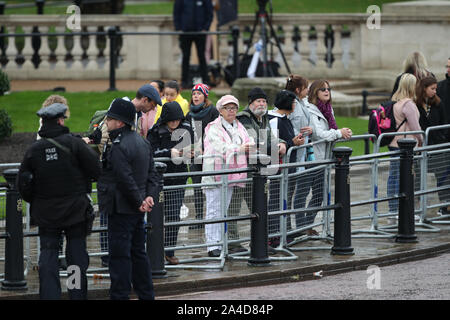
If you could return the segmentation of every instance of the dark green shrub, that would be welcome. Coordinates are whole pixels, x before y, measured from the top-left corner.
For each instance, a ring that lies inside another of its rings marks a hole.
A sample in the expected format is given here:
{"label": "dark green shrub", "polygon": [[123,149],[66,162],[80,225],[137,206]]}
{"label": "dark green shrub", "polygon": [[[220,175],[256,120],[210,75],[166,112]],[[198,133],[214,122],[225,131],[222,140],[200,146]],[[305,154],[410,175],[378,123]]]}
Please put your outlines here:
{"label": "dark green shrub", "polygon": [[4,139],[6,137],[10,137],[12,133],[12,122],[10,117],[6,110],[2,109],[0,109],[0,140]]}
{"label": "dark green shrub", "polygon": [[0,68],[0,96],[4,94],[4,92],[6,92],[10,90],[10,82],[8,77],[6,73],[4,73]]}

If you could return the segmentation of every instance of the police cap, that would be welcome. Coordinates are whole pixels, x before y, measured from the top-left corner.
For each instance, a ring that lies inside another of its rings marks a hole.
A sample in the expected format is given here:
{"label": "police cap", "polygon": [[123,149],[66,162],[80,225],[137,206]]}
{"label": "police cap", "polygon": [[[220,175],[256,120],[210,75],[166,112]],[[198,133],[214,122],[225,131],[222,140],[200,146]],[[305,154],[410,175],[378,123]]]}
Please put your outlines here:
{"label": "police cap", "polygon": [[66,112],[68,108],[65,104],[59,103],[55,103],[48,106],[41,108],[36,114],[44,120],[56,119],[62,117],[66,118]]}

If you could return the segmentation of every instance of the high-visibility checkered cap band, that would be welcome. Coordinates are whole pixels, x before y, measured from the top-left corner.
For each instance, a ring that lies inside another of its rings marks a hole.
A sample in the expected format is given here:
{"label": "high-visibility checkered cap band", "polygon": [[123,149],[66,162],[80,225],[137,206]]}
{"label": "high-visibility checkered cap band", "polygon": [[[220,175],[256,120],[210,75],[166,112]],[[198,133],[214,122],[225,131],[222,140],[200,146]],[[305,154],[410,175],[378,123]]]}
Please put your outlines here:
{"label": "high-visibility checkered cap band", "polygon": [[206,84],[200,83],[198,84],[197,84],[193,87],[192,91],[198,91],[202,92],[205,96],[206,97],[208,97],[209,93],[209,88]]}

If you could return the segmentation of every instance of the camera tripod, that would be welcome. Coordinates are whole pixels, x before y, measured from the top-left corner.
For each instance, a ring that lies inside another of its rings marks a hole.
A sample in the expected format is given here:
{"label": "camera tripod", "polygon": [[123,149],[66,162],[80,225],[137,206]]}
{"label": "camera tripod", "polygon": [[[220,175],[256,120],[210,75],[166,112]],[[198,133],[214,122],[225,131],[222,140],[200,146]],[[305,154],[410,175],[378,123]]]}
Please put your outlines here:
{"label": "camera tripod", "polygon": [[[268,68],[267,61],[268,63],[267,52],[267,43],[270,41],[270,37],[274,39],[281,55],[286,68],[286,69],[290,75],[291,71],[287,62],[279,40],[272,25],[271,19],[268,14],[265,8],[267,3],[270,0],[257,0],[259,8],[256,14],[255,20],[251,32],[249,43],[246,50],[245,55],[247,55],[253,41],[254,34],[256,30],[258,23],[260,24],[260,34],[262,42],[263,71],[263,76],[265,77],[269,76],[273,77],[274,76],[272,68]],[[266,27],[266,22],[270,29],[269,37],[267,36]],[[273,59],[273,55],[271,58]]]}

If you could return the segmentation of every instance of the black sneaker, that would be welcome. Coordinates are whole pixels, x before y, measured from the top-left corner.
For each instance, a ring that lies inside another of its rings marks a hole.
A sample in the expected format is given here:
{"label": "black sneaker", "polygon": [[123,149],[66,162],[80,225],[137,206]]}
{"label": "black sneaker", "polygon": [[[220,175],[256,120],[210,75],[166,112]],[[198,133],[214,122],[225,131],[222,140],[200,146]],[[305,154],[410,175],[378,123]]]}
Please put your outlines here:
{"label": "black sneaker", "polygon": [[215,249],[213,250],[208,252],[208,256],[211,257],[220,257],[221,253],[221,250],[217,249]]}

